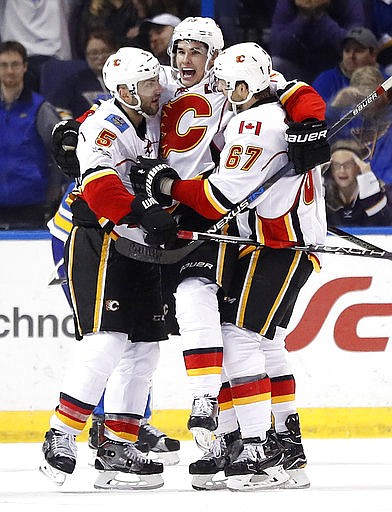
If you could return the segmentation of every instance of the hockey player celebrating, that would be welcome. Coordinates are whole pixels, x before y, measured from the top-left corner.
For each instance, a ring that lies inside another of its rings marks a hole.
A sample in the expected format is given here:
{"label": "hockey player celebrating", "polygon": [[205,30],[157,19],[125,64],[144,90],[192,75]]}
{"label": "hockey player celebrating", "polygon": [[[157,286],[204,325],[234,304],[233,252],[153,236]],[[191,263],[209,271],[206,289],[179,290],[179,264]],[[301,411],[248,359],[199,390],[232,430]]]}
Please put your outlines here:
{"label": "hockey player celebrating", "polygon": [[[278,413],[277,443],[284,451],[272,450],[266,435],[271,426],[271,377],[290,374],[284,342],[286,329],[298,294],[314,268],[319,269],[320,263],[316,255],[296,252],[286,248],[294,244],[323,244],[326,234],[325,210],[320,169],[312,166],[314,158],[320,163],[330,158],[324,123],[310,122],[302,125],[302,140],[318,138],[317,155],[312,154],[314,147],[302,145],[302,161],[298,157],[301,149],[295,154],[296,174],[282,178],[262,196],[258,205],[248,213],[239,215],[236,225],[240,236],[249,237],[266,245],[265,249],[256,252],[250,245],[241,247],[226,298],[222,303],[223,367],[229,384],[222,387],[220,398],[222,408],[215,442],[218,446],[189,468],[194,476],[193,485],[198,488],[214,488],[213,475],[223,468],[228,479],[228,488],[243,490],[284,486],[293,478],[295,487],[306,487],[310,483],[301,468],[305,463],[297,414],[286,415],[282,430],[282,417]],[[225,133],[225,144],[221,154],[218,171],[204,180],[174,180],[164,170],[150,169],[142,175],[154,197],[158,200],[167,195],[190,207],[207,219],[217,220],[287,163],[286,113],[270,91],[270,57],[256,43],[243,43],[223,51],[215,60],[214,69],[221,90],[237,115],[230,120]],[[239,441],[236,432],[239,424],[243,445]],[[135,186],[141,175],[133,171]],[[295,124],[293,133],[299,129]],[[221,444],[230,444],[222,449]],[[199,322],[200,313],[194,323]]]}
{"label": "hockey player celebrating", "polygon": [[[227,107],[227,99],[218,89],[213,67],[214,60],[224,46],[222,32],[213,19],[200,17],[186,18],[175,28],[168,50],[171,60],[171,67],[178,86],[169,88],[171,98],[162,106],[161,123],[161,155],[178,173],[182,179],[206,178],[219,160],[219,154],[224,142],[223,132],[233,114]],[[217,296],[218,290],[225,290],[226,284],[230,279],[230,266],[227,262],[235,250],[233,246],[205,244],[178,265],[170,269],[168,284],[174,286],[176,301],[176,314],[181,336],[185,364],[193,397],[192,411],[187,426],[194,433],[197,444],[204,449],[208,449],[211,441],[211,433],[217,426],[217,397],[221,386],[222,352],[223,343],[220,325]],[[290,127],[291,133],[302,133],[304,129],[303,121],[308,118],[324,119],[325,105],[320,96],[305,83],[296,81],[287,82],[282,75],[271,70],[271,88],[277,95],[292,121],[297,121]],[[285,423],[288,416],[295,413],[295,380],[287,365],[275,364],[271,355],[274,406],[278,428],[287,430]],[[205,230],[212,222],[181,204],[172,213],[178,218],[181,229]],[[311,167],[318,163],[318,149],[320,141],[307,146],[307,154],[302,145],[291,144],[291,150],[294,160]],[[326,126],[321,123],[318,128],[320,132]],[[297,421],[295,427],[300,428]]]}
{"label": "hockey player celebrating", "polygon": [[[115,98],[104,102],[83,124],[79,134],[77,154],[80,165],[80,176],[77,180],[79,196],[72,204],[73,227],[66,244],[65,260],[78,342],[73,363],[68,370],[62,387],[59,403],[50,421],[50,429],[46,434],[43,449],[45,460],[39,469],[61,485],[74,470],[77,452],[75,438],[83,429],[89,416],[100,399],[105,388],[105,411],[104,438],[99,444],[95,466],[100,472],[95,484],[96,488],[156,488],[163,485],[162,464],[145,458],[135,445],[159,351],[158,341],[165,338],[161,297],[159,268],[155,265],[133,262],[116,253],[113,242],[120,235],[141,241],[147,231],[147,242],[158,245],[172,242],[176,237],[177,228],[174,219],[152,199],[140,194],[135,196],[128,177],[130,167],[138,155],[157,157],[159,137],[159,125],[153,117],[158,113],[161,88],[159,82],[159,63],[151,53],[135,48],[123,48],[107,59],[103,71],[104,82]],[[122,472],[134,475],[134,481],[117,479]]]}

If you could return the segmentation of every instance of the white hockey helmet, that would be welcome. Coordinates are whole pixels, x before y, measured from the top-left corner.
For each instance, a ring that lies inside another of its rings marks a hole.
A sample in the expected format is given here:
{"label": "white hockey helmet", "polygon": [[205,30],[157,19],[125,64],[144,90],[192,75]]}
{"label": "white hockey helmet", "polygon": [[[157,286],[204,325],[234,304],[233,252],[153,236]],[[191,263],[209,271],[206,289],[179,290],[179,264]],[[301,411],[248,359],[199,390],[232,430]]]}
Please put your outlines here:
{"label": "white hockey helmet", "polygon": [[[235,105],[240,105],[246,103],[254,94],[262,91],[270,86],[270,74],[272,66],[271,58],[266,51],[257,44],[252,42],[246,42],[231,46],[218,55],[214,63],[214,71],[217,78],[225,81],[228,92],[228,100]],[[238,81],[245,81],[249,90],[248,96],[245,100],[236,102],[232,100],[231,96]]]}
{"label": "white hockey helmet", "polygon": [[188,40],[202,42],[207,46],[207,60],[205,68],[205,74],[209,74],[209,64],[215,53],[223,49],[224,45],[224,41],[222,31],[214,20],[208,17],[187,17],[175,27],[167,50],[170,57],[171,67],[177,79],[178,77],[178,69],[176,63],[176,58],[177,46],[179,41]]}
{"label": "white hockey helmet", "polygon": [[[141,106],[141,101],[137,91],[137,86],[139,82],[159,76],[160,68],[159,62],[153,54],[147,51],[138,48],[128,47],[123,47],[113,54],[109,56],[104,65],[102,72],[104,84],[110,92],[116,99],[129,108],[132,108],[142,113]],[[137,104],[132,106],[122,100],[117,89],[119,85],[126,85],[131,93],[137,100]]]}

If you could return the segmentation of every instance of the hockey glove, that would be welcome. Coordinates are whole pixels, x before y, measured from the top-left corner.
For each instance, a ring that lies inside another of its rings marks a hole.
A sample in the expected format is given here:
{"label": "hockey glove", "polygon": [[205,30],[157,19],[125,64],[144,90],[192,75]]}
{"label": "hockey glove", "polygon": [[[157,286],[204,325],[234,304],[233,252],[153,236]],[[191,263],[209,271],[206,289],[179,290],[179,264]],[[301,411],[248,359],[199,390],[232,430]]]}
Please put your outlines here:
{"label": "hockey glove", "polygon": [[79,164],[76,154],[76,149],[78,138],[78,132],[80,124],[78,121],[72,120],[62,121],[56,124],[52,132],[52,151],[56,162],[63,172],[68,176],[72,178],[78,178],[80,173]]}
{"label": "hockey glove", "polygon": [[131,214],[136,223],[143,227],[147,233],[145,240],[150,246],[159,246],[163,244],[167,247],[172,247],[175,243],[177,239],[177,235],[178,227],[173,217],[166,211],[161,208],[155,199],[148,197],[144,194],[137,194],[131,205],[132,210]]}
{"label": "hockey glove", "polygon": [[170,194],[173,180],[180,179],[176,171],[161,160],[139,157],[136,165],[132,166],[130,172],[130,180],[134,190],[135,194],[141,193],[153,198],[162,206],[170,206],[172,202]]}
{"label": "hockey glove", "polygon": [[288,143],[288,155],[294,166],[297,174],[302,174],[313,168],[317,165],[324,163],[330,160],[330,147],[327,138],[327,127],[325,121],[310,120],[302,123],[291,123],[286,131],[286,140]]}

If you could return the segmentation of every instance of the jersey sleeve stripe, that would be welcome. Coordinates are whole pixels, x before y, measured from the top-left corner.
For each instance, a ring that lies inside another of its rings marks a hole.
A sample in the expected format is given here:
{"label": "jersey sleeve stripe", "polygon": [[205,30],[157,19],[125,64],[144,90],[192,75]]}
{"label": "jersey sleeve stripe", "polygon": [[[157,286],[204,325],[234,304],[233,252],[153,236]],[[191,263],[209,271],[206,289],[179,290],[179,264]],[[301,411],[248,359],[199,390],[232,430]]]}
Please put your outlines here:
{"label": "jersey sleeve stripe", "polygon": [[81,185],[80,190],[83,192],[86,186],[91,182],[106,176],[113,175],[118,176],[118,175],[115,170],[108,168],[98,168],[94,169],[88,169],[84,174]]}

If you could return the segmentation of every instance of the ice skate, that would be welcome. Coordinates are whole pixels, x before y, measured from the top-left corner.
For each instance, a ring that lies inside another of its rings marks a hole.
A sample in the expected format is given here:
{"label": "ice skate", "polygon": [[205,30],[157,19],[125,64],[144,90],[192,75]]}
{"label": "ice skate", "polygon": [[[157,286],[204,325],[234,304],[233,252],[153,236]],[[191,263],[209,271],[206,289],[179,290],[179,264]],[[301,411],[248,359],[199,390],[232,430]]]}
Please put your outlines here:
{"label": "ice skate", "polygon": [[282,447],[284,452],[284,460],[283,465],[290,478],[282,487],[292,489],[297,488],[306,488],[310,487],[310,482],[304,469],[307,463],[307,461],[301,440],[301,435],[299,417],[297,413],[288,416],[285,423],[288,430],[287,431],[276,434],[278,441]]}
{"label": "ice skate", "polygon": [[164,433],[155,427],[146,422],[140,426],[138,438],[138,442],[148,445],[148,451],[152,452],[152,457],[166,465],[174,465],[180,461],[178,452],[180,449],[180,442],[177,440],[169,437]]}
{"label": "ice skate", "polygon": [[89,465],[94,467],[98,446],[102,442],[104,438],[104,415],[98,415],[92,414],[92,424],[89,430],[88,442],[88,446],[91,451],[91,456],[89,460]]}
{"label": "ice skate", "polygon": [[66,479],[67,475],[72,474],[75,468],[76,463],[77,451],[75,436],[70,434],[59,431],[51,428],[45,435],[45,440],[43,444],[42,449],[45,461],[40,465],[39,470],[58,485],[63,485]]}
{"label": "ice skate", "polygon": [[227,487],[232,490],[241,491],[246,491],[270,489],[279,487],[290,478],[283,467],[283,451],[271,457],[266,457],[263,449],[263,445],[259,437],[244,439],[243,450],[234,462],[225,467],[225,474],[228,478],[227,483]]}
{"label": "ice skate", "polygon": [[161,463],[153,461],[145,457],[137,448],[134,443],[126,442],[118,442],[107,438],[98,448],[95,464],[95,468],[100,472],[95,482],[94,487],[98,489],[107,489],[128,490],[143,489],[141,490],[155,489],[163,486],[164,482],[162,477],[163,467]]}
{"label": "ice skate", "polygon": [[227,464],[236,459],[242,449],[242,441],[238,430],[235,432],[219,436],[213,440],[210,450],[200,459],[189,466],[189,472],[192,476],[192,487],[196,490],[218,490],[226,488],[226,479],[224,475],[219,473],[223,472]]}
{"label": "ice skate", "polygon": [[206,452],[210,450],[213,438],[212,432],[218,427],[218,416],[219,408],[217,398],[206,395],[201,397],[196,397],[193,401],[191,414],[187,426],[192,433],[196,443],[199,448]]}
{"label": "ice skate", "polygon": [[89,430],[88,445],[90,449],[97,451],[98,447],[104,436],[104,427],[103,429],[104,421],[104,415],[98,415],[92,414],[92,424]]}

